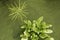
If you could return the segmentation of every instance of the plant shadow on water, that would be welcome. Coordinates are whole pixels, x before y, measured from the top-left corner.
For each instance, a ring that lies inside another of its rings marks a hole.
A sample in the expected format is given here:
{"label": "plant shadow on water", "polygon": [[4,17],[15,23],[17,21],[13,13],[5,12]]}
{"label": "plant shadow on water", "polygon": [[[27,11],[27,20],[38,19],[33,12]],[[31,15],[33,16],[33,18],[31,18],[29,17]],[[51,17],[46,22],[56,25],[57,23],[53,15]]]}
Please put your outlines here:
{"label": "plant shadow on water", "polygon": [[16,27],[16,24],[13,28],[13,34],[12,35],[14,40],[20,40],[20,34],[22,34],[23,30],[19,27],[21,26]]}

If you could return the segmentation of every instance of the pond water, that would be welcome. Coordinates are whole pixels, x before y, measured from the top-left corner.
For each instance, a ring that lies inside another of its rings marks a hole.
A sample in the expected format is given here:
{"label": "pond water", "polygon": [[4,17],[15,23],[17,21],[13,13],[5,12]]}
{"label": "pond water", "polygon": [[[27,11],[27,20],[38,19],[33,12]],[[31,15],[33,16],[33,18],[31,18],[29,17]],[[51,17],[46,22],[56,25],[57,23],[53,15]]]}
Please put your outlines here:
{"label": "pond water", "polygon": [[[33,20],[39,18],[40,16],[44,16],[44,21],[48,22],[46,23],[51,23],[53,26],[52,30],[53,28],[54,32],[53,34],[52,34],[55,39],[56,40],[60,40],[60,0],[21,0],[23,1],[27,1],[27,5],[28,3],[27,8],[27,9],[29,13],[28,16],[27,14],[28,19]],[[0,2],[0,40],[20,40],[19,35],[21,33],[20,26],[22,24],[21,21],[17,21],[14,23],[9,20],[9,18],[8,14],[9,14],[7,6],[4,4],[11,4],[9,3],[14,2],[14,0],[10,1],[12,0],[7,1],[7,0],[6,1],[2,0]],[[19,23],[18,24],[18,22],[19,22]]]}

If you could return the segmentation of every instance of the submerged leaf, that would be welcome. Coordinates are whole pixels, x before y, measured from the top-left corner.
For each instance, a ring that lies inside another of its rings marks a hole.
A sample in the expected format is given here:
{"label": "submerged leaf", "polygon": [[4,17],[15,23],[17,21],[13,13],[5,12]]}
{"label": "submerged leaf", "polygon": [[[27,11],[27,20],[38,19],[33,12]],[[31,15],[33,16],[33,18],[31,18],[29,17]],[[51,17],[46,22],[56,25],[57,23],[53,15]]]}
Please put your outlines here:
{"label": "submerged leaf", "polygon": [[25,2],[21,5],[20,0],[19,1],[18,5],[15,1],[15,3],[10,5],[10,7],[8,4],[8,8],[11,13],[11,14],[8,15],[12,17],[12,20],[20,19],[23,20],[23,18],[27,18],[25,14],[26,13],[27,13],[25,10],[26,7]]}

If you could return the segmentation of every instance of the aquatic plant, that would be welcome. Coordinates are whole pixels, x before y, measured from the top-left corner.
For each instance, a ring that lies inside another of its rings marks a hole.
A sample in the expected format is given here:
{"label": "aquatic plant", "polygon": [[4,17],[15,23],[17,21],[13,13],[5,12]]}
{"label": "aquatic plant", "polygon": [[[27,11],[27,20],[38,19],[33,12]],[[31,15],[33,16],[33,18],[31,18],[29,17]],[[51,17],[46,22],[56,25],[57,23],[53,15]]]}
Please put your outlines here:
{"label": "aquatic plant", "polygon": [[24,20],[25,25],[22,25],[21,28],[24,29],[23,33],[20,35],[21,39],[22,40],[40,40],[40,38],[44,40],[53,40],[55,39],[48,35],[49,34],[54,32],[49,28],[53,26],[50,24],[46,24],[48,23],[44,22],[43,17],[44,16],[41,17],[36,20],[31,21],[29,20]]}
{"label": "aquatic plant", "polygon": [[19,1],[18,3],[14,2],[14,4],[8,5],[8,8],[10,12],[9,16],[11,16],[11,19],[14,20],[19,19],[23,20],[24,16],[26,19],[26,15],[24,14],[27,14],[26,9],[25,11],[26,6],[26,2],[24,2],[21,6],[21,4],[20,0]]}
{"label": "aquatic plant", "polygon": [[[53,26],[49,24],[48,24],[43,20],[43,16],[41,17],[36,20],[31,21],[29,20],[24,20],[24,22],[25,24],[21,26],[21,29],[24,29],[23,33],[20,35],[21,39],[22,40],[41,40],[39,39],[48,40],[53,40],[55,39],[48,35],[49,34],[54,32],[49,28]],[[20,19],[23,20],[23,17],[26,17],[25,13],[26,14],[27,13],[25,9],[26,7],[26,2],[23,3],[23,5],[21,5],[20,0],[19,0],[18,4],[16,3],[10,5],[10,7],[8,4],[8,8],[11,13],[8,15],[12,17],[11,19],[15,21],[16,19]]]}

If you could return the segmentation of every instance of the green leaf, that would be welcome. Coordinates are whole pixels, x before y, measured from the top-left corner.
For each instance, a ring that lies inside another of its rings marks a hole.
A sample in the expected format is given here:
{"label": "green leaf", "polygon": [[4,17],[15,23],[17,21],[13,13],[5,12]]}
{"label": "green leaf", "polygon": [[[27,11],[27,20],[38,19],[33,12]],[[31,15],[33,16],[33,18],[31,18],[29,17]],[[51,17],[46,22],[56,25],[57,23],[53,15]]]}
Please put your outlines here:
{"label": "green leaf", "polygon": [[32,33],[31,40],[38,40],[38,36],[34,33]]}
{"label": "green leaf", "polygon": [[39,19],[37,19],[36,23],[38,28],[39,26],[40,28],[40,24],[43,20],[43,16],[42,15]]}
{"label": "green leaf", "polygon": [[34,19],[33,22],[32,26],[35,27],[36,27],[36,21]]}
{"label": "green leaf", "polygon": [[43,16],[42,16],[37,20],[40,24],[43,20]]}
{"label": "green leaf", "polygon": [[30,20],[28,20],[28,26],[32,26],[30,25],[32,24]]}
{"label": "green leaf", "polygon": [[45,40],[54,40],[54,38],[48,37],[50,38],[46,38]]}
{"label": "green leaf", "polygon": [[53,31],[49,29],[44,29],[39,32],[46,33],[53,33]]}
{"label": "green leaf", "polygon": [[32,31],[37,32],[39,32],[38,28],[36,26],[36,22],[37,21],[33,20],[32,29],[31,27]]}
{"label": "green leaf", "polygon": [[28,40],[28,38],[21,38],[21,40]]}
{"label": "green leaf", "polygon": [[32,40],[39,40],[36,38],[32,38]]}
{"label": "green leaf", "polygon": [[51,25],[47,25],[46,22],[42,22],[42,28],[49,28],[53,26]]}
{"label": "green leaf", "polygon": [[30,29],[33,29],[31,30],[37,33],[39,32],[39,29],[36,27],[34,26]]}
{"label": "green leaf", "polygon": [[27,37],[23,34],[21,34],[20,37],[23,38],[29,38]]}
{"label": "green leaf", "polygon": [[28,20],[24,20],[24,23],[27,24],[28,22]]}
{"label": "green leaf", "polygon": [[32,33],[33,38],[34,37],[36,37],[38,36],[34,33]]}
{"label": "green leaf", "polygon": [[24,23],[29,24],[27,23],[31,24],[31,21],[29,20],[24,20]]}
{"label": "green leaf", "polygon": [[21,26],[21,28],[26,28],[26,25],[22,25],[24,26]]}
{"label": "green leaf", "polygon": [[27,31],[24,31],[24,35],[27,37],[31,36],[30,35]]}
{"label": "green leaf", "polygon": [[26,26],[29,30],[32,26],[31,27],[32,24],[30,20],[24,20],[24,22],[25,22],[27,26]]}
{"label": "green leaf", "polygon": [[47,37],[49,37],[49,35],[47,34],[40,34],[39,36],[43,39]]}
{"label": "green leaf", "polygon": [[28,28],[28,32],[31,32],[30,28],[29,30]]}

